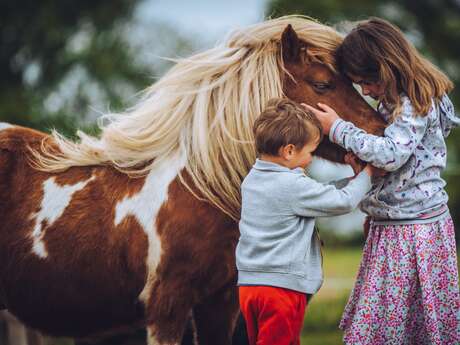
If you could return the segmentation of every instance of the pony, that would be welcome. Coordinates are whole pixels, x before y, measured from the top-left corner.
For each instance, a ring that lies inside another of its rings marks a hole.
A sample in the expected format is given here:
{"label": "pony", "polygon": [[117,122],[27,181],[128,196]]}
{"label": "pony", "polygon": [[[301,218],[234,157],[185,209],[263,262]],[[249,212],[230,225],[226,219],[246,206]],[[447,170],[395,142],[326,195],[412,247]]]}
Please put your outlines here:
{"label": "pony", "polygon": [[[371,133],[382,134],[384,122],[354,88],[350,80],[335,71],[334,51],[343,39],[335,30],[310,18],[301,16],[286,16],[264,21],[233,32],[221,43],[210,49],[187,58],[175,60],[176,64],[158,81],[146,89],[137,104],[121,113],[108,113],[100,119],[101,134],[95,137],[78,131],[79,140],[72,141],[53,131],[50,135],[28,128],[3,123],[0,134],[0,309],[7,309],[26,325],[50,335],[83,339],[145,326],[149,345],[179,344],[187,323],[192,321],[195,343],[229,345],[239,310],[236,284],[235,249],[239,236],[240,184],[255,160],[252,124],[270,98],[287,97],[298,102],[331,104],[345,118]],[[316,155],[334,162],[343,162],[344,152],[325,138],[316,151]]]}

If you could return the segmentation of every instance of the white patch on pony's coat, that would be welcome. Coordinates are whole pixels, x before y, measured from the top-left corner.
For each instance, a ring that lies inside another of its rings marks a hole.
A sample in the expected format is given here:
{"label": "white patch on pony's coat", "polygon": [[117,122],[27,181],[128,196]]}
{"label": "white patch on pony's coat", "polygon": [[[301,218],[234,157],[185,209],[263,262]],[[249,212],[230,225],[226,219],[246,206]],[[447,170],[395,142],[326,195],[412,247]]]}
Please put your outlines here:
{"label": "white patch on pony's coat", "polygon": [[70,203],[73,195],[76,192],[83,189],[95,177],[93,176],[85,181],[80,182],[74,185],[66,185],[62,186],[58,185],[54,182],[54,177],[47,179],[43,184],[44,195],[43,198],[40,211],[33,215],[32,218],[35,218],[35,225],[31,236],[33,240],[33,251],[39,258],[46,258],[48,255],[43,239],[45,232],[43,228],[43,221],[46,221],[46,226],[48,227],[52,225],[56,220],[60,218],[64,211]]}
{"label": "white patch on pony's coat", "polygon": [[14,127],[14,126],[8,123],[2,122],[0,122],[0,131],[6,129]]}
{"label": "white patch on pony's coat", "polygon": [[177,156],[159,163],[158,166],[154,167],[147,176],[144,185],[138,194],[130,197],[126,197],[116,205],[115,214],[115,225],[119,225],[125,217],[130,215],[135,217],[142,227],[148,238],[148,253],[146,263],[148,274],[148,278],[143,290],[138,298],[146,305],[150,296],[152,285],[154,281],[154,273],[160,260],[161,252],[161,243],[157,231],[155,222],[158,212],[163,204],[167,201],[169,185],[177,176],[180,171],[185,165],[185,157],[179,153]]}

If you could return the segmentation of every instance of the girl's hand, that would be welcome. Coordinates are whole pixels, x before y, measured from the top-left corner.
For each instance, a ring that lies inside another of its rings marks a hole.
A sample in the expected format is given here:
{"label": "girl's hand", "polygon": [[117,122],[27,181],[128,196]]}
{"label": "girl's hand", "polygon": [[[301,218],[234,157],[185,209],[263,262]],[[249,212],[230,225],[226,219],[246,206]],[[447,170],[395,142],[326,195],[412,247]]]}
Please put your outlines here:
{"label": "girl's hand", "polygon": [[332,125],[336,120],[340,118],[337,114],[334,109],[325,104],[319,103],[317,103],[318,107],[322,110],[319,110],[311,106],[304,103],[301,104],[307,109],[307,110],[311,112],[317,117],[321,124],[325,135],[328,135],[332,126]]}
{"label": "girl's hand", "polygon": [[362,171],[366,165],[366,163],[362,162],[358,157],[351,152],[349,152],[345,155],[344,160],[344,162],[352,167],[353,170],[355,175],[356,175]]}

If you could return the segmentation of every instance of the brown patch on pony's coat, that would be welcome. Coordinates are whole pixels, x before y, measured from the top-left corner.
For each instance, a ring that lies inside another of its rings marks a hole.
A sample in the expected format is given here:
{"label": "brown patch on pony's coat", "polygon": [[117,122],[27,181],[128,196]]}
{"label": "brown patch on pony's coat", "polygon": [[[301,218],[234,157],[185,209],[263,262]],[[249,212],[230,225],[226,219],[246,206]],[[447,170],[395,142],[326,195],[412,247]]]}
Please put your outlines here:
{"label": "brown patch on pony's coat", "polygon": [[[35,221],[29,217],[39,211],[43,193],[42,185],[51,175],[31,169],[26,158],[28,144],[37,148],[44,134],[31,130],[16,127],[0,132],[1,193],[9,197],[0,199],[2,238],[0,244],[0,277],[9,277],[2,280],[3,289],[9,310],[30,326],[54,335],[83,336],[106,329],[143,322],[143,307],[137,298],[145,282],[145,260],[148,243],[143,229],[134,217],[128,216],[114,229],[115,206],[118,201],[142,188],[145,178],[132,179],[109,167],[73,168],[64,173],[54,175],[59,184],[74,184],[95,175],[97,179],[90,182],[83,190],[76,192],[61,217],[47,228],[43,238],[50,256],[44,260],[33,255],[31,235]],[[10,159],[13,153],[16,160]]]}

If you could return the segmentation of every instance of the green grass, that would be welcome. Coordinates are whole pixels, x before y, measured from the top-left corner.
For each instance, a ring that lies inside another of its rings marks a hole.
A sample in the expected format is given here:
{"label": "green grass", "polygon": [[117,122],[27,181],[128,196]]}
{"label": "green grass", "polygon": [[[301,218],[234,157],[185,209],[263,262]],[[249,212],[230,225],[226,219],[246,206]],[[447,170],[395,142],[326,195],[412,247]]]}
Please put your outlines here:
{"label": "green grass", "polygon": [[323,251],[323,265],[324,271],[326,278],[335,278],[339,277],[346,278],[355,278],[352,276],[356,275],[361,258],[362,253],[361,248],[354,247],[338,248],[329,248],[325,247]]}
{"label": "green grass", "polygon": [[323,286],[310,302],[307,309],[301,340],[301,344],[306,345],[335,345],[342,344],[342,333],[338,328],[338,324],[340,320],[342,313],[355,279],[361,257],[361,248],[330,248],[326,247],[323,251],[323,265],[325,277]]}
{"label": "green grass", "polygon": [[324,332],[312,332],[308,334],[302,334],[301,339],[301,345],[334,345],[343,344],[342,339],[342,332],[337,330],[336,331]]}

